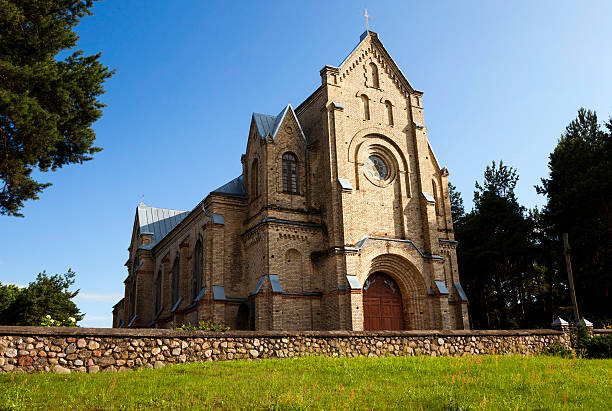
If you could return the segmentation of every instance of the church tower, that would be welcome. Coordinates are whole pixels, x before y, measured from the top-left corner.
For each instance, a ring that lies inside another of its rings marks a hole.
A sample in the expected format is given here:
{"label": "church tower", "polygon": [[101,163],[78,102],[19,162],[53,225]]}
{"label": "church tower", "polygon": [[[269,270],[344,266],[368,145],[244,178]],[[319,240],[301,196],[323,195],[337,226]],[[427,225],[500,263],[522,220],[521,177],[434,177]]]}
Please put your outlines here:
{"label": "church tower", "polygon": [[360,38],[359,44],[338,67],[326,66],[321,70],[321,87],[295,110],[319,162],[311,167],[318,176],[318,190],[313,191],[313,203],[320,206],[322,223],[326,228],[323,249],[313,255],[313,264],[324,278],[322,305],[324,329],[468,329],[467,300],[459,282],[447,180],[448,171],[440,166],[429,143],[423,115],[423,93],[413,88],[382,45],[376,33],[367,30]]}
{"label": "church tower", "polygon": [[423,113],[423,93],[413,88],[372,31],[365,31],[353,51],[337,66],[323,66],[320,86],[297,108],[287,105],[276,115],[253,113],[242,163],[242,175],[212,191],[190,211],[173,210],[140,204],[137,209],[127,265],[129,274],[125,281],[125,298],[114,306],[114,325],[133,327],[168,327],[208,320],[237,329],[276,330],[374,330],[469,329],[467,299],[459,281],[446,168],[441,167],[428,140]]}

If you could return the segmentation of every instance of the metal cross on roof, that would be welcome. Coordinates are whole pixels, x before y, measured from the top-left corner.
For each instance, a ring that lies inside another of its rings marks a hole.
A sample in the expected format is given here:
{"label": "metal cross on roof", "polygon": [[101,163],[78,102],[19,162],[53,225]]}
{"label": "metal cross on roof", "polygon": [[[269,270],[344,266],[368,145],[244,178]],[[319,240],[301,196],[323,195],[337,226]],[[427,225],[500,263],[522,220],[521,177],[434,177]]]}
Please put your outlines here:
{"label": "metal cross on roof", "polygon": [[369,31],[369,18],[373,17],[369,15],[367,11],[367,8],[364,9],[364,13],[363,15],[365,19],[366,23],[366,31]]}

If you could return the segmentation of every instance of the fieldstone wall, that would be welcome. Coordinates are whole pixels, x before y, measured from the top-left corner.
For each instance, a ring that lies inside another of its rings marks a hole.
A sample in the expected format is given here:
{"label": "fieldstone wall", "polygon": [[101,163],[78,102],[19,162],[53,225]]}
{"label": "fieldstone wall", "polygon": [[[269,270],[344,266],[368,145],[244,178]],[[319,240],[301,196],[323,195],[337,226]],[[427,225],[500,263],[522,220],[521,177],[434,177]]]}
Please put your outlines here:
{"label": "fieldstone wall", "polygon": [[154,329],[111,329],[32,327],[0,327],[0,372],[51,372],[62,373],[79,372],[120,371],[138,368],[159,368],[172,363],[242,359],[279,358],[314,355],[334,357],[384,356],[462,356],[486,354],[508,354],[531,355],[538,354],[551,344],[557,342],[568,348],[570,344],[568,333],[553,330],[471,331],[411,331],[389,332],[316,331],[304,332],[243,332],[235,331],[219,333]]}

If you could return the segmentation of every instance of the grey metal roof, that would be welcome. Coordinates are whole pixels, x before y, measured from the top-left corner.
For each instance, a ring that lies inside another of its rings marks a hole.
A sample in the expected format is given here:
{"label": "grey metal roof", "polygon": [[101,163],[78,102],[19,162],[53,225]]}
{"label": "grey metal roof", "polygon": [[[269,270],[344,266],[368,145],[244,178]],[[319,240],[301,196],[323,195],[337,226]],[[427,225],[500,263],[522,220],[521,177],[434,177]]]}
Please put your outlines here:
{"label": "grey metal roof", "polygon": [[[218,214],[212,214],[212,219],[214,224],[217,224],[224,225],[224,218],[222,215]],[[204,227],[209,221],[210,221],[211,217],[210,216],[206,218],[203,224]]]}
{"label": "grey metal roof", "polygon": [[454,285],[462,301],[467,302],[468,300],[467,296],[460,282],[454,282]]}
{"label": "grey metal roof", "polygon": [[180,304],[183,300],[183,297],[179,297],[178,299],[170,311],[172,313],[174,313],[178,308]]}
{"label": "grey metal roof", "polygon": [[226,300],[226,298],[224,288],[223,286],[214,286],[212,287],[213,291],[213,296],[214,300]]}
{"label": "grey metal roof", "polygon": [[361,250],[364,246],[365,242],[369,240],[376,240],[392,242],[397,242],[410,244],[419,254],[421,257],[430,259],[445,260],[442,256],[425,253],[418,248],[411,240],[405,239],[390,238],[374,236],[366,236],[353,247],[343,246],[345,247],[335,247],[334,250],[349,251],[357,251]]}
{"label": "grey metal roof", "polygon": [[343,190],[352,190],[352,186],[349,180],[345,178],[338,178],[338,180]]}
{"label": "grey metal roof", "polygon": [[268,135],[275,138],[284,118],[288,112],[291,112],[297,124],[301,134],[306,142],[306,139],[299,121],[290,103],[276,116],[258,113],[253,113],[253,119],[255,122],[259,136],[264,139],[268,137]]}
{"label": "grey metal roof", "polygon": [[272,290],[275,293],[283,293],[283,289],[280,282],[279,276],[275,274],[268,274]]}
{"label": "grey metal roof", "polygon": [[212,286],[213,295],[213,299],[218,301],[239,302],[245,302],[248,300],[241,298],[227,298],[225,294],[224,286]]}
{"label": "grey metal roof", "polygon": [[440,294],[444,294],[445,295],[449,294],[449,292],[444,282],[442,281],[437,280],[435,281],[434,281],[437,287]]}
{"label": "grey metal roof", "polygon": [[206,288],[206,286],[203,286],[198,294],[194,300],[194,302],[198,302],[203,296],[205,292]]}
{"label": "grey metal roof", "polygon": [[423,191],[422,194],[426,200],[427,202],[431,203],[435,203],[435,199],[431,193]]}
{"label": "grey metal roof", "polygon": [[347,275],[346,277],[348,281],[349,285],[351,289],[357,290],[362,288],[357,276],[353,275]]}
{"label": "grey metal roof", "polygon": [[261,277],[252,295],[254,295],[258,294],[262,287],[264,283],[264,281],[267,277],[267,275],[265,275]]}
{"label": "grey metal roof", "polygon": [[153,247],[160,241],[175,227],[190,213],[186,211],[147,206],[143,201],[137,206],[137,212],[139,224],[139,233],[152,233],[152,239],[149,248]]}
{"label": "grey metal roof", "polygon": [[222,194],[226,194],[238,196],[247,196],[243,188],[243,177],[241,174],[240,176],[223,185],[210,193]]}
{"label": "grey metal roof", "polygon": [[269,115],[265,114],[257,113],[253,113],[253,118],[256,124],[258,132],[261,138],[266,138],[267,136],[272,134],[275,128],[276,123],[278,119],[278,116]]}
{"label": "grey metal roof", "polygon": [[558,317],[552,322],[551,327],[569,326],[569,323],[563,319],[559,317]]}

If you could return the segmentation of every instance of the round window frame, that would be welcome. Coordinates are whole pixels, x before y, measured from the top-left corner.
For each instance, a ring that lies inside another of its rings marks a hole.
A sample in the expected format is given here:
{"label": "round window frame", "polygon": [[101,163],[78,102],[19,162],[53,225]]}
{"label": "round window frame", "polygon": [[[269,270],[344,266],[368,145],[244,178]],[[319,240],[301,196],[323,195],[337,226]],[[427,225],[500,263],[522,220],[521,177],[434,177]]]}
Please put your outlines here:
{"label": "round window frame", "polygon": [[[391,184],[395,179],[397,172],[396,164],[394,160],[394,156],[381,146],[376,145],[369,148],[366,153],[363,164],[363,173],[369,182],[379,187],[385,187]],[[371,174],[367,168],[367,160],[372,156],[377,156],[383,161],[387,169],[387,176],[383,179],[378,179]]]}

